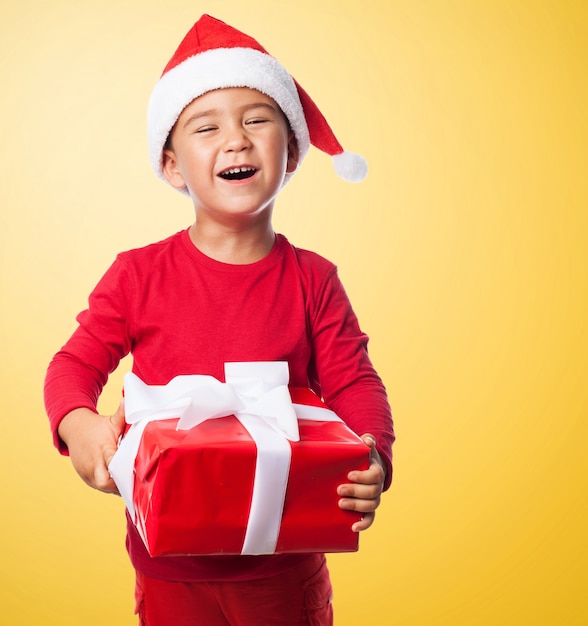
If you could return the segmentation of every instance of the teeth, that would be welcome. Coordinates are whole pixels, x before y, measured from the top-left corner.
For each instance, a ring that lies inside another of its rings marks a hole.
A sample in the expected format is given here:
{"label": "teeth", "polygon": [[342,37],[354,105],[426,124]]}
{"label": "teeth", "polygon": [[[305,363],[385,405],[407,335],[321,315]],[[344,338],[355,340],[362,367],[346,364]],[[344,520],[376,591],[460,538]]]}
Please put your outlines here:
{"label": "teeth", "polygon": [[240,167],[238,168],[232,168],[227,170],[222,174],[238,174],[238,173],[254,171],[254,168],[248,167]]}
{"label": "teeth", "polygon": [[242,166],[240,167],[235,167],[229,168],[225,170],[218,175],[224,179],[230,181],[237,181],[244,180],[250,178],[256,174],[256,168],[249,166]]}

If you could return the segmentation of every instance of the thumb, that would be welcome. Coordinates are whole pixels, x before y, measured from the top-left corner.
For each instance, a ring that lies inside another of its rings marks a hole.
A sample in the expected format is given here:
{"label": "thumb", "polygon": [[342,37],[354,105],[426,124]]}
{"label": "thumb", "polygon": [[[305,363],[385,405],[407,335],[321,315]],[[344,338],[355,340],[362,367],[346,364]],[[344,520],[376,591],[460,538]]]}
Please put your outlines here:
{"label": "thumb", "polygon": [[366,445],[371,449],[375,448],[376,444],[376,440],[375,436],[370,433],[366,433],[361,436],[361,438]]}
{"label": "thumb", "polygon": [[110,416],[109,420],[114,430],[115,438],[111,444],[104,448],[103,455],[106,468],[108,467],[113,457],[117,450],[116,440],[121,436],[124,430],[125,424],[124,397],[120,402],[118,407],[114,414]]}
{"label": "thumb", "polygon": [[108,468],[117,450],[116,446],[108,446],[104,449],[103,454],[104,464],[104,468],[102,468],[105,473],[105,475],[108,474],[108,479],[110,478],[110,474],[108,472]]}
{"label": "thumb", "polygon": [[120,402],[118,407],[114,414],[110,417],[110,421],[117,431],[117,434],[122,434],[125,424],[125,418],[124,397]]}

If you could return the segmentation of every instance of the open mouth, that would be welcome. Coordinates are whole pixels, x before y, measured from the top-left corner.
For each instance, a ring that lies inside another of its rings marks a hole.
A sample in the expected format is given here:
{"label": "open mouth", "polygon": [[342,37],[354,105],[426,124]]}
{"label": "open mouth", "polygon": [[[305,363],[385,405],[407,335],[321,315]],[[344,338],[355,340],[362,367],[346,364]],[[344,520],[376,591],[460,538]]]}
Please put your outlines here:
{"label": "open mouth", "polygon": [[237,181],[247,179],[251,177],[255,174],[257,170],[252,167],[247,166],[245,167],[241,167],[229,168],[219,173],[219,176],[223,179],[229,181]]}

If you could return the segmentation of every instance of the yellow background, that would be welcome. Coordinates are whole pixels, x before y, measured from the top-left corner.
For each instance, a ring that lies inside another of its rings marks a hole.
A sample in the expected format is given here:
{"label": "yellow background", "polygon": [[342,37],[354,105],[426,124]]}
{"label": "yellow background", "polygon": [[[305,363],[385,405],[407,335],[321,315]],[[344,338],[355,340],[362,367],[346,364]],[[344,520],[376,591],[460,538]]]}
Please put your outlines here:
{"label": "yellow background", "polygon": [[[160,239],[191,223],[191,203],[153,177],[146,158],[145,109],[152,86],[183,35],[202,11],[212,13],[256,37],[290,70],[317,101],[346,148],[365,154],[372,169],[363,185],[349,185],[335,178],[329,159],[314,149],[277,204],[275,226],[298,245],[316,250],[336,262],[364,328],[371,336],[371,354],[389,389],[398,435],[395,484],[382,503],[375,526],[362,536],[360,553],[331,557],[338,625],[453,626],[587,624],[587,301],[588,12],[585,1],[439,0],[240,2],[106,0],[102,2],[21,0],[0,5],[1,114],[0,119],[0,365],[2,450],[0,488],[0,622],[12,625],[133,625],[132,572],[125,553],[122,501],[88,489],[52,447],[40,393],[47,362],[74,329],[74,315],[85,306],[86,296],[118,251]],[[118,375],[103,396],[103,410],[112,411],[121,385]]]}

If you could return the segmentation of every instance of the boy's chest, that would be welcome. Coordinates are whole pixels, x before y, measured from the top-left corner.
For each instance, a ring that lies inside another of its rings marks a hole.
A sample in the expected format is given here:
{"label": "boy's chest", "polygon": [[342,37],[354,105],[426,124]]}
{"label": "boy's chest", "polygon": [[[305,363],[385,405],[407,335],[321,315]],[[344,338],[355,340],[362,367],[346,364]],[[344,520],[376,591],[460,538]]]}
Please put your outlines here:
{"label": "boy's chest", "polygon": [[222,379],[224,362],[233,361],[287,360],[291,366],[292,383],[306,385],[306,375],[310,354],[310,347],[305,294],[295,282],[286,282],[263,276],[256,279],[228,280],[194,280],[182,283],[166,284],[159,294],[153,289],[143,295],[132,325],[133,353],[136,367],[148,384],[163,384],[175,375],[202,373]]}

